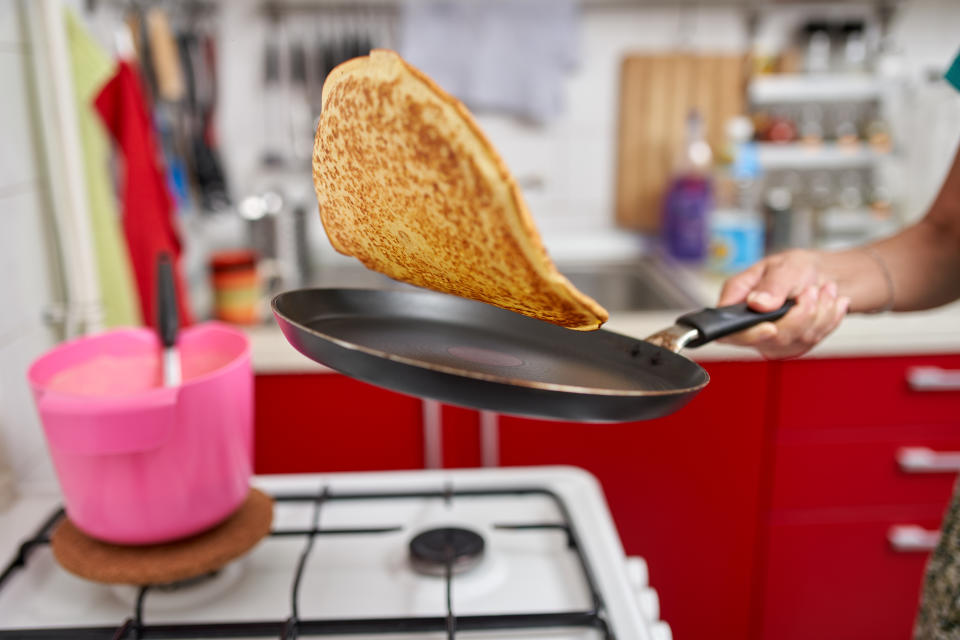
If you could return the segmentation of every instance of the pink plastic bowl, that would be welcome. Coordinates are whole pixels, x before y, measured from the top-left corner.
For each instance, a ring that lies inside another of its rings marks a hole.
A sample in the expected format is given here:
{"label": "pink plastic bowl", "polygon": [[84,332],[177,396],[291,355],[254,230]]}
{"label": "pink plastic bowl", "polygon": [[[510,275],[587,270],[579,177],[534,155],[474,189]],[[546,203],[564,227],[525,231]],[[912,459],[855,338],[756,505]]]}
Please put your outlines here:
{"label": "pink plastic bowl", "polygon": [[90,365],[111,360],[155,364],[159,377],[159,342],[154,332],[147,329],[116,330],[62,344],[37,359],[27,372],[64,497],[67,514],[76,526],[95,538],[121,544],[150,544],[186,537],[216,525],[238,508],[248,493],[252,462],[252,373],[249,344],[243,333],[225,325],[210,323],[185,329],[178,340],[185,382],[176,388],[151,387],[125,392],[123,379],[101,385],[118,391],[89,395],[57,390],[58,374],[82,366],[103,376],[117,376],[117,371]]}

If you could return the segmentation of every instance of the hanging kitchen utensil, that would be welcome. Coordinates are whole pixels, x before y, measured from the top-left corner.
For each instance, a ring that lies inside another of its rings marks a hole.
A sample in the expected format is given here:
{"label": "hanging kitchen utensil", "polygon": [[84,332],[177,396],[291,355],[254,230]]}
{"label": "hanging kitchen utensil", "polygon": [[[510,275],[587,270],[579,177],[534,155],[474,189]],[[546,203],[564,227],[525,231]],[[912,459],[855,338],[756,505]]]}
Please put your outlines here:
{"label": "hanging kitchen utensil", "polygon": [[182,64],[185,71],[187,100],[183,108],[187,154],[192,172],[193,185],[198,189],[203,211],[217,211],[228,207],[230,203],[225,176],[217,147],[217,138],[215,130],[215,115],[217,88],[215,41],[211,35],[198,28],[180,33],[178,40]]}
{"label": "hanging kitchen utensil", "polygon": [[282,41],[279,23],[272,19],[267,25],[263,55],[263,71],[262,112],[264,117],[263,140],[261,159],[263,165],[283,165],[286,123],[279,114],[285,113],[286,101],[283,89],[283,61],[281,57],[281,47]]}
{"label": "hanging kitchen utensil", "polygon": [[635,421],[660,417],[680,409],[709,382],[709,376],[701,366],[677,353],[685,347],[695,347],[761,323],[781,318],[793,305],[792,301],[772,313],[757,313],[742,304],[716,309],[705,309],[679,317],[676,324],[643,341],[601,329],[589,332],[573,331],[476,301],[427,291],[391,291],[348,289],[309,289],[285,292],[273,299],[273,311],[287,340],[305,356],[351,377],[399,392],[481,410],[543,418],[595,422]]}
{"label": "hanging kitchen utensil", "polygon": [[290,155],[296,162],[308,162],[312,156],[315,125],[310,102],[308,76],[307,50],[303,39],[293,34],[288,50],[289,70],[287,102],[288,102],[288,116]]}

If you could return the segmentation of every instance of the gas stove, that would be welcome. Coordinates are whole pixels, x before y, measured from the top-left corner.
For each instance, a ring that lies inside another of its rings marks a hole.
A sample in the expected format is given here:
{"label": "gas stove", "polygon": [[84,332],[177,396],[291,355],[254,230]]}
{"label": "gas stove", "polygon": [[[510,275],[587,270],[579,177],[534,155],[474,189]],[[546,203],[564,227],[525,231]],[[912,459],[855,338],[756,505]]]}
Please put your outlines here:
{"label": "gas stove", "polygon": [[251,553],[213,574],[174,585],[135,587],[103,585],[78,578],[57,566],[49,547],[49,532],[63,512],[56,510],[28,536],[0,576],[0,639],[269,638],[541,638],[555,640],[670,640],[670,627],[659,619],[657,594],[647,583],[646,565],[641,558],[626,558],[596,480],[575,468],[545,467],[256,477],[252,484],[275,498],[273,530]]}

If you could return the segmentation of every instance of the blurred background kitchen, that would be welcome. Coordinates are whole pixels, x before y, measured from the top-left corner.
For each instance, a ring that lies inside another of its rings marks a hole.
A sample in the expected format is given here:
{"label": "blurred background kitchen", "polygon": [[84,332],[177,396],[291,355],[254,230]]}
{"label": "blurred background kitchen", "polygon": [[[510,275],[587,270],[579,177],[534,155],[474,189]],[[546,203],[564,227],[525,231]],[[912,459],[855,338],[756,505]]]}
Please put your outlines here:
{"label": "blurred background kitchen", "polygon": [[323,81],[334,65],[378,47],[395,49],[467,104],[516,177],[551,255],[572,281],[611,310],[610,328],[642,337],[686,310],[714,303],[722,278],[786,247],[847,247],[894,232],[921,215],[936,192],[960,139],[960,96],[942,77],[960,47],[960,4],[953,0],[882,0],[859,2],[589,0],[439,1],[0,0],[0,220],[0,505],[25,489],[55,483],[24,375],[28,363],[56,342],[106,328],[153,321],[151,267],[159,250],[178,254],[182,321],[216,318],[244,326],[252,340],[256,380],[256,469],[259,473],[530,464],[575,464],[595,473],[604,486],[627,551],[647,556],[674,634],[681,638],[903,638],[909,633],[922,568],[960,462],[960,310],[851,319],[809,357],[788,363],[764,363],[748,351],[713,345],[696,354],[717,381],[682,414],[647,425],[596,427],[489,416],[400,396],[340,377],[303,358],[284,341],[269,315],[269,298],[279,291],[306,286],[399,286],[331,250],[317,214],[309,164]]}

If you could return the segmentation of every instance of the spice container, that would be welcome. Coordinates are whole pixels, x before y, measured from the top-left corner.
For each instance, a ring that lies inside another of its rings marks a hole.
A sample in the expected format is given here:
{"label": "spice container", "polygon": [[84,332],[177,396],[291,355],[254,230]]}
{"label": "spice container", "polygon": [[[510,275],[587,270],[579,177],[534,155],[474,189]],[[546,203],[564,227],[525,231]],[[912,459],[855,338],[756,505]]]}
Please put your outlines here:
{"label": "spice container", "polygon": [[214,314],[217,319],[236,324],[254,324],[260,321],[259,303],[261,290],[260,279],[257,270],[257,254],[249,250],[219,251],[211,256],[210,265],[214,295]]}

